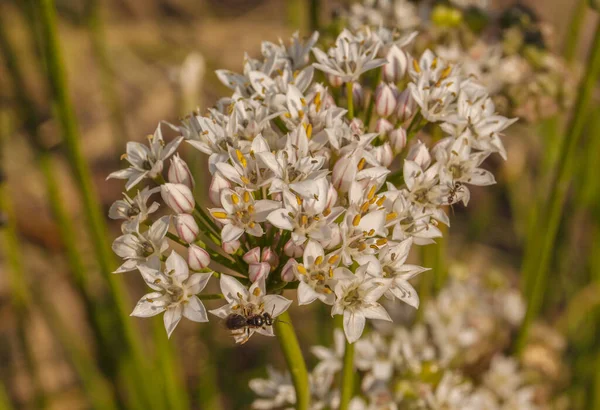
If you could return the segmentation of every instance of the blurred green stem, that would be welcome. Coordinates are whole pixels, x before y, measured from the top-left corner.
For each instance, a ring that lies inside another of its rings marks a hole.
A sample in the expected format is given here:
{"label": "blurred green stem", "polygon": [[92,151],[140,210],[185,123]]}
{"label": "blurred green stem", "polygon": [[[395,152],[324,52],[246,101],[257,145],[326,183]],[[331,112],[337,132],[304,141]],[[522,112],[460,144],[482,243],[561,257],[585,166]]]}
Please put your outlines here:
{"label": "blurred green stem", "polygon": [[346,342],[343,360],[343,362],[340,403],[339,410],[348,410],[350,402],[353,396],[354,390],[354,362],[355,344]]}
{"label": "blurred green stem", "polygon": [[140,340],[129,321],[127,310],[126,294],[120,281],[111,273],[115,264],[110,245],[107,239],[107,230],[99,200],[93,187],[91,174],[81,149],[79,132],[68,90],[69,90],[62,58],[62,51],[59,45],[56,16],[53,0],[39,0],[38,5],[43,55],[47,72],[48,82],[55,105],[55,112],[63,132],[63,139],[74,179],[81,195],[83,206],[95,253],[103,275],[111,291],[113,302],[117,312],[116,316],[128,349],[134,359],[137,385],[146,392],[149,408],[157,408],[160,402],[156,398],[157,391],[152,386],[150,375],[145,369],[147,360]]}
{"label": "blurred green stem", "polygon": [[0,410],[13,410],[13,407],[9,397],[6,391],[6,389],[3,383],[0,383]]}
{"label": "blurred green stem", "polygon": [[114,71],[107,50],[105,33],[103,29],[101,2],[98,0],[88,0],[87,9],[87,22],[90,33],[92,49],[93,53],[98,65],[99,69],[101,88],[106,105],[110,111],[111,123],[114,144],[115,148],[121,148],[127,139],[127,128],[124,114],[117,89],[115,86],[115,78]]}
{"label": "blurred green stem", "polygon": [[289,370],[291,375],[296,394],[297,401],[296,406],[296,410],[308,410],[310,407],[310,390],[307,370],[305,362],[289,313],[286,311],[278,317],[273,326],[279,342]]}
{"label": "blurred green stem", "polygon": [[568,63],[573,61],[577,51],[580,37],[581,30],[585,17],[589,0],[578,0],[575,8],[574,9],[566,36],[564,52],[564,56]]}
{"label": "blurred green stem", "polygon": [[581,85],[577,102],[566,136],[563,140],[559,152],[562,154],[558,163],[556,177],[551,187],[547,209],[541,209],[538,227],[535,232],[540,241],[539,257],[536,264],[530,264],[527,271],[522,272],[524,276],[530,280],[533,285],[528,300],[528,309],[516,345],[517,351],[521,351],[526,344],[529,328],[541,309],[546,288],[548,271],[554,249],[563,210],[577,158],[579,144],[584,127],[591,99],[600,71],[600,25],[597,25],[586,73]]}
{"label": "blurred green stem", "polygon": [[311,31],[315,31],[319,30],[319,26],[320,6],[320,0],[309,0],[310,4],[310,29]]}

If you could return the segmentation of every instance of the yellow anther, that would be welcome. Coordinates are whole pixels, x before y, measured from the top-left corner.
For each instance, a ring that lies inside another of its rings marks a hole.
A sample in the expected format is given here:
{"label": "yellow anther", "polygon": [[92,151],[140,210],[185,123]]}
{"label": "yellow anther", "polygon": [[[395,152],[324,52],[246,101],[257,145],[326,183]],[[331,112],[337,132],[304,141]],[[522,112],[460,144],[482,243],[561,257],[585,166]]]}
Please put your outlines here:
{"label": "yellow anther", "polygon": [[302,215],[301,219],[301,223],[304,227],[305,226],[308,224],[308,217],[306,215]]}
{"label": "yellow anther", "polygon": [[258,287],[256,287],[253,291],[253,295],[255,296],[259,296],[261,292],[260,288]]}
{"label": "yellow anther", "polygon": [[249,205],[247,208],[248,212],[251,214],[253,214],[255,211],[255,207],[253,205]]}
{"label": "yellow anther", "polygon": [[386,221],[388,222],[396,218],[397,217],[397,213],[393,212],[392,212],[387,215],[386,216]]}
{"label": "yellow anther", "polygon": [[359,225],[361,220],[361,217],[358,213],[353,219],[352,221],[352,225],[355,227]]}
{"label": "yellow anther", "polygon": [[317,92],[315,95],[314,100],[314,104],[319,105],[321,102],[321,97],[320,92]]}
{"label": "yellow anther", "polygon": [[127,153],[125,153],[120,156],[120,160],[123,160],[128,158],[128,157]]}
{"label": "yellow anther", "polygon": [[250,195],[248,191],[245,191],[243,194],[243,199],[245,203],[251,202],[250,201]]}
{"label": "yellow anther", "polygon": [[227,219],[228,217],[228,216],[225,212],[221,212],[217,211],[218,212],[212,212],[212,214],[215,218],[220,219]]}
{"label": "yellow anther", "polygon": [[315,260],[315,265],[320,265],[323,261],[323,256],[319,255]]}
{"label": "yellow anther", "polygon": [[287,112],[283,114],[285,117],[289,119],[290,117],[291,119],[291,114],[288,112]]}
{"label": "yellow anther", "polygon": [[297,267],[297,269],[299,273],[304,275],[307,274],[306,268],[301,264],[300,263]]}
{"label": "yellow anther", "polygon": [[363,242],[361,242],[358,247],[359,252],[360,251],[364,251],[367,247],[367,245]]}
{"label": "yellow anther", "polygon": [[435,57],[432,62],[431,65],[431,69],[436,69],[438,61],[438,59],[439,58]]}
{"label": "yellow anther", "polygon": [[375,230],[373,229],[371,229],[371,230],[367,232],[367,236],[373,236],[375,234]]}
{"label": "yellow anther", "polygon": [[365,158],[361,158],[359,162],[358,163],[357,168],[359,171],[363,169],[366,163],[366,162]]}
{"label": "yellow anther", "polygon": [[324,214],[322,215],[326,217],[329,216],[331,214],[331,210],[329,207],[325,209],[322,214]]}
{"label": "yellow anther", "polygon": [[236,149],[236,155],[238,160],[242,165],[245,168],[247,165],[247,160],[239,149]]}
{"label": "yellow anther", "polygon": [[249,184],[252,182],[245,176],[241,176],[240,178],[244,184]]}
{"label": "yellow anther", "polygon": [[374,184],[369,191],[367,197],[370,199],[372,199],[374,196],[376,192],[377,188]]}
{"label": "yellow anther", "polygon": [[231,197],[232,202],[236,205],[238,204],[240,199],[239,198],[236,194],[232,194]]}
{"label": "yellow anther", "polygon": [[301,120],[304,116],[304,111],[302,110],[298,110],[298,116]]}
{"label": "yellow anther", "polygon": [[303,199],[298,195],[296,195],[296,200],[298,205],[301,206],[303,202]]}
{"label": "yellow anther", "polygon": [[303,106],[306,106],[306,100],[304,98],[300,98],[300,101]]}
{"label": "yellow anther", "polygon": [[378,249],[377,245],[372,244],[371,246],[370,244],[370,248],[373,249],[378,250]]}
{"label": "yellow anther", "polygon": [[328,272],[329,278],[333,278],[334,274],[333,268],[331,267],[330,267]]}
{"label": "yellow anther", "polygon": [[339,258],[339,254],[334,254],[336,255],[332,255],[328,260],[328,263],[331,264],[335,264]]}
{"label": "yellow anther", "polygon": [[440,76],[440,79],[444,79],[447,78],[450,74],[452,70],[452,66],[448,65],[442,72]]}
{"label": "yellow anther", "polygon": [[328,288],[323,288],[323,293],[330,294],[332,293],[332,290]]}
{"label": "yellow anther", "polygon": [[367,201],[366,202],[365,201],[361,207],[361,213],[365,213],[367,212],[370,205],[370,203],[371,202]]}
{"label": "yellow anther", "polygon": [[381,238],[377,240],[376,243],[378,246],[382,246],[386,244],[387,244],[387,238]]}
{"label": "yellow anther", "polygon": [[384,196],[380,197],[377,201],[376,200],[377,206],[382,206],[386,199],[386,196]]}
{"label": "yellow anther", "polygon": [[306,128],[306,130],[307,138],[310,139],[312,138],[312,132],[313,128],[312,124],[308,124]]}
{"label": "yellow anther", "polygon": [[413,67],[416,72],[419,73],[421,72],[421,68],[420,68],[419,64],[416,59],[413,59]]}
{"label": "yellow anther", "polygon": [[251,229],[255,227],[256,223],[255,225],[255,222],[251,221],[253,222],[248,223],[248,225]]}

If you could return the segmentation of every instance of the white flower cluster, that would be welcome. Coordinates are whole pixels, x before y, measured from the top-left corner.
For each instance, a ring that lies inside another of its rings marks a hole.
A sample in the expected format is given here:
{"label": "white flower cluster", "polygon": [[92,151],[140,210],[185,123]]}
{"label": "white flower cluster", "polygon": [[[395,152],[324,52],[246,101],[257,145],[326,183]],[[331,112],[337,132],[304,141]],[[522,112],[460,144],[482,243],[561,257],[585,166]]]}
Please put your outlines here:
{"label": "white flower cluster", "polygon": [[[291,304],[280,293],[295,289],[300,306],[317,301],[331,306],[331,315],[342,315],[347,340],[352,343],[360,338],[367,319],[391,320],[380,299],[397,299],[417,308],[418,296],[408,280],[427,269],[406,263],[412,245],[428,245],[441,235],[438,223],[450,224],[443,207],[469,200],[469,185],[487,185],[495,183],[493,175],[479,166],[492,153],[506,154],[500,138],[503,130],[515,121],[497,115],[484,87],[429,51],[414,60],[403,48],[415,38],[416,32],[402,37],[382,27],[376,30],[343,31],[328,50],[317,49],[318,32],[303,42],[296,33],[289,45],[263,42],[261,60],[246,57],[242,74],[219,69],[217,76],[234,94],[220,100],[205,116],[192,114],[179,125],[170,127],[182,135],[166,145],[159,127],[150,140],[150,148],[131,141],[125,156],[131,167],[111,174],[111,178],[127,179],[127,191],[146,181],[155,185],[114,204],[109,216],[124,220],[123,235],[114,241],[114,251],[125,260],[117,272],[138,269],[153,291],[141,300],[132,315],[148,316],[165,311],[165,325],[170,334],[182,315],[199,322],[208,319],[199,295],[211,275],[220,276],[221,293],[229,304],[211,312],[224,319],[240,344],[256,332],[271,336],[273,319]],[[187,164],[177,155],[172,157],[166,181],[162,174],[164,160],[173,155],[183,140],[207,156],[211,181],[207,196],[214,206],[207,208],[193,196],[194,178]],[[150,196],[157,192],[175,216],[164,216],[152,222],[149,218],[159,206],[146,204]],[[187,248],[187,262],[174,250],[165,258],[170,245],[167,238]],[[438,134],[432,139],[423,131],[423,142],[414,138],[421,130]],[[317,81],[321,75],[325,74],[331,87]],[[176,233],[167,232],[172,221]],[[346,82],[346,92],[336,87]],[[424,140],[434,142],[431,150]],[[311,50],[317,62],[311,64]]]}
{"label": "white flower cluster", "polygon": [[488,0],[462,0],[415,2],[407,0],[365,0],[353,4],[347,9],[340,9],[341,19],[353,29],[358,30],[364,27],[394,27],[402,33],[418,30],[422,33],[419,43],[411,51],[429,48],[445,60],[457,65],[462,75],[476,77],[504,113],[512,113],[532,121],[552,115],[560,108],[572,106],[578,77],[560,55],[548,49],[548,33],[552,31],[550,27],[539,20],[532,10],[520,4],[511,5],[501,10],[491,10]]}
{"label": "white flower cluster", "polygon": [[[518,292],[488,275],[481,277],[470,275],[465,279],[451,278],[449,286],[427,306],[439,316],[426,315],[423,322],[418,322],[407,328],[397,325],[385,331],[374,330],[356,343],[354,366],[360,378],[360,390],[351,401],[350,409],[357,410],[392,409],[422,410],[429,409],[466,410],[530,410],[546,408],[553,395],[538,395],[542,389],[552,390],[552,380],[520,362],[517,358],[506,355],[507,345],[501,335],[517,328],[524,311],[507,313],[502,307],[524,305]],[[342,369],[345,344],[343,332],[336,328],[333,347],[314,346],[311,350],[319,361],[311,373],[313,403],[311,409],[336,409],[339,405],[339,377]],[[293,388],[288,376],[269,369],[268,378],[250,380],[250,387],[258,397],[253,404],[254,409],[293,409],[295,402]],[[464,335],[467,340],[451,337],[439,337],[448,334]],[[460,317],[458,321],[438,320],[443,311],[445,319]],[[471,352],[474,348],[481,354],[474,356]],[[484,284],[489,278],[496,282]]]}

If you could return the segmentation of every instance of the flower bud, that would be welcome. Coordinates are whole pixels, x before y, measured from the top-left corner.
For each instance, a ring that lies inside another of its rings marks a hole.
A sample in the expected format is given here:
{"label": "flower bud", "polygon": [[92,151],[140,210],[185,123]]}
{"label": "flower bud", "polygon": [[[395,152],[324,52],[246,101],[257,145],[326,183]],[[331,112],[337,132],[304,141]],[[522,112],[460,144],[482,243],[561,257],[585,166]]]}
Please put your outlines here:
{"label": "flower bud", "polygon": [[338,197],[338,193],[336,189],[333,184],[329,184],[329,186],[327,196],[327,201],[326,208],[330,209],[334,207],[337,202]]}
{"label": "flower bud", "polygon": [[385,83],[381,83],[376,89],[375,94],[375,110],[377,114],[381,117],[386,117],[392,114],[396,108],[397,105],[396,96],[392,87]]}
{"label": "flower bud", "polygon": [[187,243],[191,243],[195,241],[199,233],[199,228],[193,216],[189,214],[177,214],[173,219],[175,228],[180,239],[181,239]]}
{"label": "flower bud", "polygon": [[398,154],[405,148],[407,141],[407,137],[406,130],[401,127],[388,132],[388,137],[392,147],[394,153]]}
{"label": "flower bud", "polygon": [[365,133],[365,129],[364,124],[362,120],[356,117],[349,124],[351,130],[356,134],[361,134],[361,135]]}
{"label": "flower bud", "polygon": [[188,249],[188,256],[187,260],[189,267],[193,270],[198,271],[205,268],[209,265],[210,261],[210,256],[206,250],[194,244],[191,244]]}
{"label": "flower bud", "polygon": [[364,92],[363,88],[361,84],[357,82],[353,82],[353,106],[356,107],[362,107],[364,103]]}
{"label": "flower bud", "polygon": [[220,194],[221,190],[231,187],[231,183],[226,179],[218,172],[213,175],[209,189],[209,198],[214,205],[221,206],[220,198]]}
{"label": "flower bud", "polygon": [[357,171],[356,161],[352,159],[347,157],[343,157],[338,160],[335,164],[333,168],[331,180],[334,187],[342,192],[347,192],[349,188],[351,183],[354,179]]}
{"label": "flower bud", "polygon": [[161,195],[166,204],[174,211],[178,214],[190,213],[194,210],[195,204],[195,200],[191,191],[185,184],[167,183],[162,185],[161,186]]}
{"label": "flower bud", "polygon": [[265,277],[269,274],[271,267],[267,262],[261,262],[263,263],[251,264],[249,265],[249,269],[248,271],[249,275],[249,279],[253,282],[263,277]]}
{"label": "flower bud", "polygon": [[272,268],[276,268],[278,266],[279,262],[279,257],[276,252],[275,252],[269,247],[267,247],[262,249],[261,261],[268,263]]}
{"label": "flower bud", "polygon": [[260,252],[260,247],[255,247],[242,256],[243,260],[248,264],[256,264],[260,263],[261,259],[260,256],[261,250]]}
{"label": "flower bud", "polygon": [[394,157],[393,151],[389,142],[385,142],[383,145],[372,148],[375,152],[375,156],[378,162],[384,167],[389,167],[393,161]]}
{"label": "flower bud", "polygon": [[416,144],[412,145],[406,158],[415,162],[424,169],[428,168],[431,162],[431,156],[428,149],[426,145],[419,140]]}
{"label": "flower bud", "polygon": [[327,74],[327,79],[331,86],[335,88],[340,87],[343,83],[343,81],[341,77],[332,75],[331,74]]}
{"label": "flower bud", "polygon": [[397,99],[396,116],[400,122],[404,122],[411,118],[414,114],[416,109],[416,103],[411,94],[410,90],[406,89],[399,94]]}
{"label": "flower bud", "polygon": [[293,259],[289,259],[283,267],[281,273],[281,279],[286,282],[290,282],[296,280],[296,277],[294,271],[294,266],[296,261]]}
{"label": "flower bud", "polygon": [[293,258],[297,258],[302,256],[303,254],[303,247],[300,245],[295,244],[292,240],[289,240],[284,246],[284,253],[288,256]]}
{"label": "flower bud", "polygon": [[188,166],[185,161],[181,159],[179,155],[174,155],[170,161],[170,166],[168,172],[168,181],[172,183],[177,183],[186,185],[190,190],[193,189],[195,184],[194,179]]}
{"label": "flower bud", "polygon": [[375,128],[375,132],[376,132],[381,135],[386,135],[389,131],[393,130],[393,126],[389,121],[384,118],[379,118],[376,123]]}
{"label": "flower bud", "polygon": [[234,241],[224,242],[223,241],[222,248],[225,252],[229,254],[233,254],[236,253],[240,246],[241,245],[239,240],[232,240]]}
{"label": "flower bud", "polygon": [[397,46],[393,45],[388,52],[386,56],[388,63],[383,66],[383,77],[385,81],[389,82],[396,83],[404,77],[409,63],[407,54],[401,49]]}

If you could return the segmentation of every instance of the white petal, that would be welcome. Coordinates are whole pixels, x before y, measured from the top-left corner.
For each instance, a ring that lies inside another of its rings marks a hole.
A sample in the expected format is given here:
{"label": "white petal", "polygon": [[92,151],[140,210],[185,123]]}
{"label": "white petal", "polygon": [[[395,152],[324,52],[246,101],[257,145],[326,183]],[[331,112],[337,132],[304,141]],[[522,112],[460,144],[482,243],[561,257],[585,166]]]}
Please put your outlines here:
{"label": "white petal", "polygon": [[174,272],[179,281],[181,282],[188,278],[189,274],[189,269],[187,263],[183,257],[174,251],[172,251],[170,255],[167,259],[165,264],[166,266],[167,272]]}
{"label": "white petal", "polygon": [[364,318],[379,320],[392,321],[388,313],[382,305],[376,304],[371,305],[371,306],[361,309],[361,313],[366,317]]}
{"label": "white petal", "polygon": [[212,276],[212,273],[197,273],[190,276],[185,285],[187,286],[189,294],[197,294],[203,290],[206,286],[209,280]]}
{"label": "white petal", "polygon": [[268,295],[263,297],[264,305],[264,311],[269,314],[273,317],[277,317],[287,310],[292,302],[284,297],[280,295]]}
{"label": "white petal", "polygon": [[222,294],[223,294],[228,302],[237,301],[240,297],[245,300],[248,298],[248,291],[238,280],[231,276],[222,274],[220,280],[220,286]]}
{"label": "white petal", "polygon": [[139,300],[130,316],[143,317],[151,317],[157,315],[165,310],[164,306],[158,305],[152,302],[153,300],[161,297],[163,295],[159,292],[153,292],[146,295]]}
{"label": "white petal", "polygon": [[293,231],[293,226],[288,215],[289,210],[284,208],[282,209],[277,209],[270,213],[267,217],[267,221],[276,227],[284,230]]}
{"label": "white petal", "polygon": [[225,225],[224,225],[221,233],[221,237],[223,242],[230,242],[236,240],[244,233],[244,229],[241,228],[232,224],[227,224]]}
{"label": "white petal", "polygon": [[300,281],[297,291],[298,303],[300,305],[304,305],[309,304],[313,302],[319,297],[318,293],[314,289],[304,282]]}
{"label": "white petal", "polygon": [[400,300],[417,309],[419,305],[419,297],[416,291],[407,281],[399,279],[395,279],[393,287],[390,288],[390,290],[395,297]]}
{"label": "white petal", "polygon": [[194,295],[189,298],[183,309],[183,316],[190,320],[197,322],[207,322],[208,320],[206,309],[198,297]]}
{"label": "white petal", "polygon": [[163,318],[164,324],[167,334],[169,338],[174,330],[181,319],[182,315],[182,308],[180,304],[174,307],[167,309],[164,314]]}
{"label": "white petal", "polygon": [[359,339],[363,332],[365,325],[365,317],[361,314],[357,312],[344,311],[343,318],[343,322],[344,332],[349,343],[353,343]]}

